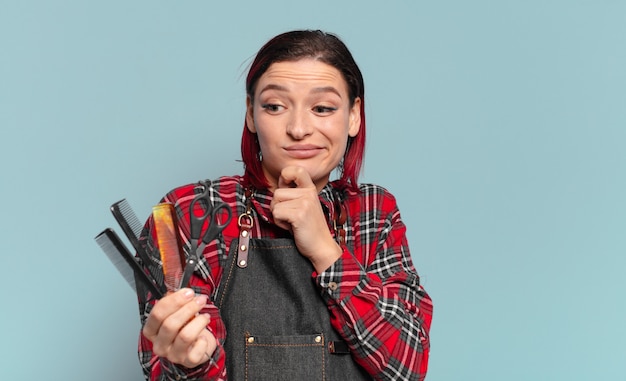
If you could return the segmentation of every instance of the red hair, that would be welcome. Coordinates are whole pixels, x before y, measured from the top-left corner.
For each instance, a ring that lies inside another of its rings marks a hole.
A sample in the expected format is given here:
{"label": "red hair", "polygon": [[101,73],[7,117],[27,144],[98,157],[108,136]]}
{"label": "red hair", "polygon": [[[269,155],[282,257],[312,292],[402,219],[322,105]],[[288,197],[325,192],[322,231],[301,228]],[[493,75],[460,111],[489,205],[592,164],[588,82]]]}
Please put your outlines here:
{"label": "red hair", "polygon": [[[254,103],[254,92],[259,79],[274,62],[296,61],[305,58],[313,58],[336,68],[342,75],[347,85],[351,107],[356,99],[360,97],[361,105],[360,113],[361,123],[358,134],[354,137],[349,137],[345,153],[340,168],[340,182],[342,186],[358,191],[358,176],[362,167],[365,145],[365,125],[364,82],[361,72],[348,49],[342,41],[334,35],[319,31],[294,31],[281,34],[273,38],[262,47],[257,54],[251,66],[246,79],[246,91],[250,101]],[[249,131],[246,120],[244,125],[241,143],[241,150],[245,171],[245,179],[248,184],[256,188],[265,188],[269,186],[259,159],[260,148],[256,135]]]}

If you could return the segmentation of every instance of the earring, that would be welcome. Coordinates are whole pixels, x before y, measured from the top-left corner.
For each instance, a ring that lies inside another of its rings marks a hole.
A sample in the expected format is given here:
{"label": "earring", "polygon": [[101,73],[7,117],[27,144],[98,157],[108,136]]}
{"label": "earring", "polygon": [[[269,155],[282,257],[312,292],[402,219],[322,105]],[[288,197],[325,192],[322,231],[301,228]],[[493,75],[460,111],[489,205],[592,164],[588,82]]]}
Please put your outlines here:
{"label": "earring", "polygon": [[263,156],[261,151],[259,149],[258,156],[258,161],[261,162],[263,161]]}

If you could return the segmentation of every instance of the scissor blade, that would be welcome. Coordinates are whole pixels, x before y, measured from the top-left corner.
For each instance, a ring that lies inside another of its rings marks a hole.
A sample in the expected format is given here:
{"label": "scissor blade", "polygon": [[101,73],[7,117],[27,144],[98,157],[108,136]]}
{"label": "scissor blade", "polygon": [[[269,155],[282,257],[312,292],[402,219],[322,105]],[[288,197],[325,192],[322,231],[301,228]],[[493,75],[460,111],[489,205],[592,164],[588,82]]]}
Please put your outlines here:
{"label": "scissor blade", "polygon": [[187,259],[183,274],[181,280],[180,286],[179,289],[182,288],[188,287],[191,276],[194,271],[196,266],[198,262],[194,257],[191,257]]}

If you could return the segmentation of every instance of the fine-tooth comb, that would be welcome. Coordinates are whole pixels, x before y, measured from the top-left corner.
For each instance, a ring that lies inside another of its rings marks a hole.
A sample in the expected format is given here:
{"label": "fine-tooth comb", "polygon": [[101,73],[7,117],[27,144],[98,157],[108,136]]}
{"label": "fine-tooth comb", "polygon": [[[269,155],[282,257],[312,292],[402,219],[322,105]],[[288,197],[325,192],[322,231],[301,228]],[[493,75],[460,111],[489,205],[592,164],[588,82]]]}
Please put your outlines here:
{"label": "fine-tooth comb", "polygon": [[185,260],[178,232],[178,224],[174,208],[171,203],[162,203],[153,207],[153,220],[157,237],[158,246],[162,262],[164,278],[167,291],[176,291],[180,286]]}
{"label": "fine-tooth comb", "polygon": [[146,250],[145,246],[140,243],[139,238],[143,228],[143,226],[125,198],[111,205],[111,212],[135,250],[137,254],[152,277],[156,282],[157,286],[162,287],[163,283],[163,273],[158,269],[151,265],[152,261]]}
{"label": "fine-tooth comb", "polygon": [[143,270],[134,257],[122,242],[117,234],[112,229],[107,228],[94,238],[97,243],[133,290],[137,293],[137,286],[136,281],[151,292],[154,297],[159,298],[163,295],[161,291],[153,281]]}

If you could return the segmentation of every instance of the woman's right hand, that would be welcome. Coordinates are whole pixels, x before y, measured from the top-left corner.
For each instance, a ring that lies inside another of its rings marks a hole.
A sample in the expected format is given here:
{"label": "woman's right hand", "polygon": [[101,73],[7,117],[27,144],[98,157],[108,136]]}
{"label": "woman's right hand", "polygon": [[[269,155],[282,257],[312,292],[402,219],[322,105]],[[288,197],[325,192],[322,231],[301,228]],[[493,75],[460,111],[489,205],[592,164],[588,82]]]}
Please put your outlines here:
{"label": "woman's right hand", "polygon": [[209,360],[216,348],[217,342],[213,334],[206,328],[210,320],[209,314],[198,314],[207,303],[207,295],[196,295],[192,289],[185,288],[165,296],[154,305],[147,319],[143,329],[144,336],[153,343],[152,352],[159,357],[167,358],[170,362],[190,368],[195,367]]}

